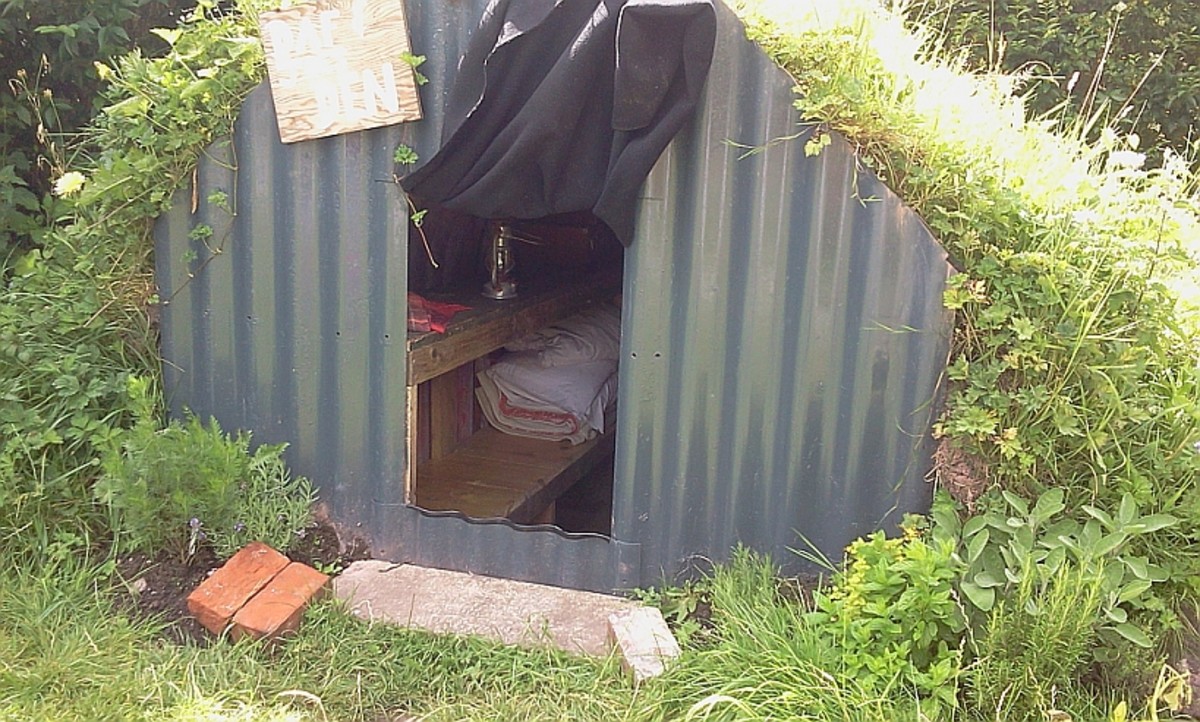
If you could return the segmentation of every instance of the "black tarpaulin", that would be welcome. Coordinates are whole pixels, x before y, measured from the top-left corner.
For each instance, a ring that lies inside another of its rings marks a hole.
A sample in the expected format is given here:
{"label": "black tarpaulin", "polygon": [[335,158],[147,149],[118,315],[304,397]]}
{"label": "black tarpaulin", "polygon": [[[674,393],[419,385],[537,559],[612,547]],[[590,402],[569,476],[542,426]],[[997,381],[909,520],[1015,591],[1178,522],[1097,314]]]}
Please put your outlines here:
{"label": "black tarpaulin", "polygon": [[401,181],[405,189],[419,200],[483,218],[538,218],[552,214],[589,210],[609,225],[625,246],[633,239],[635,206],[640,186],[665,147],[690,116],[697,103],[712,59],[717,21],[711,0],[492,0],[468,46],[447,101],[441,149],[426,163]]}

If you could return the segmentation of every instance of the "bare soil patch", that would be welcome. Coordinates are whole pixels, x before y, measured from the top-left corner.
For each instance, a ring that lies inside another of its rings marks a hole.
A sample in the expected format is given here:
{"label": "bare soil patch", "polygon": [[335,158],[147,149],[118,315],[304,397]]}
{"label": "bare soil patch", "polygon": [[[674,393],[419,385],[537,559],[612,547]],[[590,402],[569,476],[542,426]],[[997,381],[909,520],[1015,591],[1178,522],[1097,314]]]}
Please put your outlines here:
{"label": "bare soil patch", "polygon": [[[201,547],[190,560],[182,560],[173,554],[161,553],[156,555],[136,554],[120,558],[117,565],[118,606],[125,613],[135,618],[152,620],[162,625],[162,637],[176,644],[207,644],[213,639],[188,611],[186,601],[188,595],[209,575],[225,562],[208,547]],[[305,563],[327,572],[368,557],[366,546],[356,542],[343,552],[335,528],[325,523],[317,523],[296,540],[285,553],[291,560]]]}

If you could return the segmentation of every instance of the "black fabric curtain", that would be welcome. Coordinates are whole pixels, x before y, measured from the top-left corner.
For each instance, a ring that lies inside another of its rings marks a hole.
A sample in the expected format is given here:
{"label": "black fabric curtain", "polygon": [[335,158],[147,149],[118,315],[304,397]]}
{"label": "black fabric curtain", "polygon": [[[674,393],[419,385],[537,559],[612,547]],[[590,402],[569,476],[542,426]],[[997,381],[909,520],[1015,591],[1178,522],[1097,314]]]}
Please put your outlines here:
{"label": "black fabric curtain", "polygon": [[608,225],[625,246],[633,240],[637,193],[655,161],[696,108],[712,59],[716,28],[715,10],[709,0],[492,0],[462,59],[447,102],[441,148],[431,159],[401,181],[406,190],[421,201],[487,219],[532,219],[560,213],[590,210]]}

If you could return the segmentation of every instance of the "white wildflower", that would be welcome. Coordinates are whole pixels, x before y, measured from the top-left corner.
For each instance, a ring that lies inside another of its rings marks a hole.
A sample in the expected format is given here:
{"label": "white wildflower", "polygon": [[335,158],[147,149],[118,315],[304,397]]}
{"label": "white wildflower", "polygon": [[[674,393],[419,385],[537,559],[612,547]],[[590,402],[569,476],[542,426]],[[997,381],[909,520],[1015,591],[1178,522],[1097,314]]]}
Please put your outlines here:
{"label": "white wildflower", "polygon": [[81,191],[86,181],[86,177],[81,173],[77,171],[71,171],[62,175],[54,184],[53,190],[54,194],[63,197],[69,197],[75,195]]}

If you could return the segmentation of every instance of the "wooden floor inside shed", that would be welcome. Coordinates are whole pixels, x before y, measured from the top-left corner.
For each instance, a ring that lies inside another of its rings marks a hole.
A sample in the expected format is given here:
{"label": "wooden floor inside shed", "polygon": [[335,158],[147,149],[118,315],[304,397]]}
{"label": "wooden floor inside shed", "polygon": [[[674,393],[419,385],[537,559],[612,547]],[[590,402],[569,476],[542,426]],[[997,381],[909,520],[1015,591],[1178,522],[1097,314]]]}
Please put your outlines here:
{"label": "wooden floor inside shed", "polygon": [[485,426],[451,454],[418,465],[415,489],[417,507],[436,511],[457,511],[473,518],[506,518],[516,523],[552,522],[554,501],[596,466],[613,454],[614,435],[611,431],[578,445],[512,436]]}

